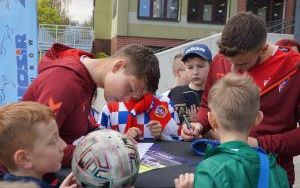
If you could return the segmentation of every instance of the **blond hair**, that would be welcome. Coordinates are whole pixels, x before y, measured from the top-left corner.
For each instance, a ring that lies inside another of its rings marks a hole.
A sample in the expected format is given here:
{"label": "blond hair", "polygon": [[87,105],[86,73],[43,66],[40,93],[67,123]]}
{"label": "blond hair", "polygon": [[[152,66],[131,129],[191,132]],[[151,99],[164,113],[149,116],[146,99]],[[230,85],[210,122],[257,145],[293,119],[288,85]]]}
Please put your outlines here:
{"label": "blond hair", "polygon": [[175,72],[180,69],[183,68],[184,68],[184,64],[181,60],[183,56],[183,54],[176,54],[174,57],[172,67],[173,72]]}
{"label": "blond hair", "polygon": [[35,127],[40,123],[48,123],[55,118],[53,112],[47,106],[40,104],[36,102],[20,102],[18,103],[14,103],[1,107],[0,108],[0,160],[8,169],[12,170],[16,170],[16,165],[13,159],[13,156],[16,151],[20,149],[31,149],[35,140],[37,139],[38,135]]}
{"label": "blond hair", "polygon": [[260,108],[260,90],[249,75],[241,75],[233,73],[229,73],[224,77],[214,84],[209,92],[208,101],[208,105],[210,109],[214,112],[218,121],[223,128],[227,130],[233,130],[241,132],[248,131],[254,124]]}

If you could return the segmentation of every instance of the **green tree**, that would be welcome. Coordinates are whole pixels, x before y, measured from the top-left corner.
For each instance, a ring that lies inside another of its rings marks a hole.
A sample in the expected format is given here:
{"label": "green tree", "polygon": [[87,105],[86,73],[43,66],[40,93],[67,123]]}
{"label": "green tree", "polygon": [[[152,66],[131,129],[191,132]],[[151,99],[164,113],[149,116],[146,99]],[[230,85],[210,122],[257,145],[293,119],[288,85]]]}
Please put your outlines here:
{"label": "green tree", "polygon": [[71,0],[38,0],[38,20],[40,24],[69,24],[69,17],[67,16],[68,8],[71,2]]}
{"label": "green tree", "polygon": [[40,24],[62,24],[62,19],[60,16],[59,10],[58,10],[55,8],[53,3],[52,0],[38,0],[38,20]]}

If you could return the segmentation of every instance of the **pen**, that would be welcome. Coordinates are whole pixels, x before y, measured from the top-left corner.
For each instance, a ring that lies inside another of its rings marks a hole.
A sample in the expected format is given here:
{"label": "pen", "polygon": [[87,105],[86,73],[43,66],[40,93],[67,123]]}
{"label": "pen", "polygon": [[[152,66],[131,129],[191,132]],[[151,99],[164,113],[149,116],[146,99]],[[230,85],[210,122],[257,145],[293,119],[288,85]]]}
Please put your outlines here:
{"label": "pen", "polygon": [[183,115],[184,121],[187,126],[188,129],[191,130],[193,129],[192,126],[188,120],[186,116],[187,115]]}

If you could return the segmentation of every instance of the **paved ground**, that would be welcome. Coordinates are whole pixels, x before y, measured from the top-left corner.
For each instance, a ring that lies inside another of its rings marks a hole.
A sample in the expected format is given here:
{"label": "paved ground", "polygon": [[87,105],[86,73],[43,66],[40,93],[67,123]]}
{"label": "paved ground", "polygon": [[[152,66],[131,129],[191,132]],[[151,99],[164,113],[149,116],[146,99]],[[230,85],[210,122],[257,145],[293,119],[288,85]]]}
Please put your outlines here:
{"label": "paved ground", "polygon": [[300,156],[298,156],[294,158],[295,170],[295,174],[296,180],[294,186],[294,188],[300,188]]}

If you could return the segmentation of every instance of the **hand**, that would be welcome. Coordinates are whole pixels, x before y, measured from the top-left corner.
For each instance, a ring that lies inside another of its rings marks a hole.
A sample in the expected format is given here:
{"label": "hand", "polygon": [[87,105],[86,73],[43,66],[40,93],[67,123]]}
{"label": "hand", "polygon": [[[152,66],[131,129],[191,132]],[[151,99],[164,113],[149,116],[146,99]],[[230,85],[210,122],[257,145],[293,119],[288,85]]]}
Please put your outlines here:
{"label": "hand", "polygon": [[64,180],[60,186],[59,188],[78,188],[81,186],[77,185],[77,184],[74,176],[72,172],[64,179]]}
{"label": "hand", "polygon": [[189,141],[195,138],[201,138],[202,136],[203,127],[202,124],[198,123],[191,123],[192,129],[192,130],[189,129],[186,124],[182,124],[181,134],[182,138],[186,141]]}
{"label": "hand", "polygon": [[194,174],[192,173],[186,173],[184,174],[180,174],[180,176],[174,180],[175,188],[193,188],[194,184]]}
{"label": "hand", "polygon": [[192,104],[191,109],[188,109],[187,112],[189,115],[191,122],[197,122],[198,120],[198,112],[200,109],[200,107],[195,106],[197,105],[193,105]]}
{"label": "hand", "polygon": [[248,144],[253,147],[258,147],[258,140],[256,138],[252,137],[248,137]]}
{"label": "hand", "polygon": [[126,133],[125,133],[129,138],[138,139],[142,137],[143,137],[142,132],[139,128],[135,127],[131,127],[131,129],[130,127]]}
{"label": "hand", "polygon": [[163,132],[162,125],[161,126],[160,122],[154,120],[150,121],[147,125],[147,127],[148,127],[150,131],[152,136],[156,139],[159,139],[161,136],[162,130]]}

